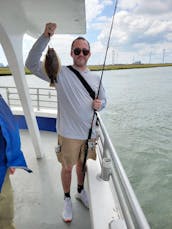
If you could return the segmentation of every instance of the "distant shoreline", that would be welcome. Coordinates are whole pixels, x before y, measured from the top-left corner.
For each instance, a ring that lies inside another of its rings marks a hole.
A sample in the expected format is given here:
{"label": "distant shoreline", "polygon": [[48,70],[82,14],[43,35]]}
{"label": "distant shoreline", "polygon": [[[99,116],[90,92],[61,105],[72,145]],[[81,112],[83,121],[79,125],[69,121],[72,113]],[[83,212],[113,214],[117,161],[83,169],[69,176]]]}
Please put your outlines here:
{"label": "distant shoreline", "polygon": [[[162,64],[160,63],[158,64],[122,64],[110,65],[106,65],[104,69],[105,70],[116,70],[129,69],[144,68],[162,67],[165,67],[172,66],[172,63],[166,63]],[[103,67],[102,65],[90,65],[89,68],[90,70],[97,71],[101,71]]]}
{"label": "distant shoreline", "polygon": [[[121,64],[111,65],[107,65],[104,67],[104,70],[120,70],[128,69],[145,68],[162,67],[165,67],[172,66],[172,63],[166,63],[162,64],[160,63],[158,64]],[[3,74],[3,76],[7,75],[11,75],[10,69],[7,67],[0,67],[0,73],[1,77]],[[103,68],[103,66],[101,65],[90,65],[88,66],[90,70],[95,71],[101,71]],[[30,72],[26,67],[25,70],[25,74],[31,74]]]}

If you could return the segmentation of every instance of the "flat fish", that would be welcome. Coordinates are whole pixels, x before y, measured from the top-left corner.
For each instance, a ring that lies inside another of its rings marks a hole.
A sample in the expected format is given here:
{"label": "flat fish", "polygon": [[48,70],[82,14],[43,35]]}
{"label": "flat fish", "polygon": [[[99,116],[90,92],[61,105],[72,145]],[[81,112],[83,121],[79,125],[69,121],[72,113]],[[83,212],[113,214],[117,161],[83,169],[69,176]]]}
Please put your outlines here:
{"label": "flat fish", "polygon": [[50,85],[51,87],[55,86],[55,83],[57,83],[57,76],[60,70],[61,65],[60,62],[60,61],[54,49],[55,48],[52,48],[48,47],[48,50],[45,57],[44,65],[46,73],[50,80]]}

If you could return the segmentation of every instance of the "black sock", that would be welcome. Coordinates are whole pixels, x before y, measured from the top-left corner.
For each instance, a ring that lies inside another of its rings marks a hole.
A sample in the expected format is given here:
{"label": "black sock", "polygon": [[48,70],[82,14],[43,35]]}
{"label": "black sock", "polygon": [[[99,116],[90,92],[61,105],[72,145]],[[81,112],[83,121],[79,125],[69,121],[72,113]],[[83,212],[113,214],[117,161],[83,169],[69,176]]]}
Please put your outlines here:
{"label": "black sock", "polygon": [[77,189],[79,194],[80,192],[81,194],[82,189],[83,191],[84,186],[82,185],[78,185]]}
{"label": "black sock", "polygon": [[64,198],[70,198],[70,192],[66,192],[68,193],[64,193]]}

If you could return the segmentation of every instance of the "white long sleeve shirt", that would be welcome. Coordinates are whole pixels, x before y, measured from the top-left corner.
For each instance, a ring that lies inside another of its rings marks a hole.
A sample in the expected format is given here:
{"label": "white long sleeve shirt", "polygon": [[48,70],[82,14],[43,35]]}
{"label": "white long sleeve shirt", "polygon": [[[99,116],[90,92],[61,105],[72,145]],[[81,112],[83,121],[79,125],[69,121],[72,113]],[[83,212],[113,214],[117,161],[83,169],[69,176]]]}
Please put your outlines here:
{"label": "white long sleeve shirt", "polygon": [[[57,91],[58,103],[57,109],[58,117],[57,119],[58,121],[56,126],[58,134],[65,137],[75,139],[88,139],[88,132],[90,128],[93,115],[93,110],[92,105],[93,101],[89,94],[85,88],[75,74],[66,66],[62,66],[61,70],[57,77],[57,83],[55,86]],[[33,46],[30,52],[26,61],[26,65],[31,72],[42,79],[48,81],[50,81],[44,70],[43,62],[40,61],[42,54],[48,43],[50,39],[42,35],[36,42]],[[100,82],[100,77],[95,74],[88,69],[80,73],[87,82],[95,92],[97,94]],[[106,98],[104,89],[101,83],[98,99],[99,98],[102,102],[102,106],[100,110],[104,108],[106,104]],[[95,137],[94,125],[93,127],[92,137]]]}

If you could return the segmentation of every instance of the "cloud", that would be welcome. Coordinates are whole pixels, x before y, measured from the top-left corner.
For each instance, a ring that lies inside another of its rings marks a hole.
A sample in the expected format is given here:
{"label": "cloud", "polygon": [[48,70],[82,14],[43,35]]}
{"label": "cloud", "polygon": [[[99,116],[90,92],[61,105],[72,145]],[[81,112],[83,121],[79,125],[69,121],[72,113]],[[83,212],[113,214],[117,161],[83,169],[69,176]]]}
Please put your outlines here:
{"label": "cloud", "polygon": [[[148,53],[151,49],[155,54],[158,50],[160,56],[163,49],[168,50],[168,54],[172,48],[171,40],[172,36],[172,17],[170,9],[172,9],[172,1],[154,1],[132,0],[130,1],[124,0],[119,1],[118,10],[115,16],[115,21],[113,29],[112,34],[110,45],[110,50],[114,49],[116,52],[130,56],[133,54],[135,56],[140,56],[141,53],[143,57],[144,56],[148,56]],[[95,26],[97,22],[98,29],[102,28],[97,38],[97,43],[100,43],[105,46],[109,35],[109,30],[111,21],[111,17],[104,17],[105,21],[101,21],[93,22]],[[129,59],[131,60],[131,56]]]}
{"label": "cloud", "polygon": [[101,15],[102,11],[106,8],[105,7],[113,4],[113,1],[111,0],[88,0],[84,1],[86,2],[86,19],[89,27],[90,26],[89,22],[90,23],[100,15]]}
{"label": "cloud", "polygon": [[131,1],[124,0],[119,0],[121,1],[118,0],[118,8],[119,10],[132,11],[137,8],[142,0],[129,0]]}
{"label": "cloud", "polygon": [[163,0],[165,1],[159,0],[147,0],[143,1],[144,0],[140,1],[140,4],[138,4],[135,10],[135,13],[142,14],[150,15],[153,16],[157,15],[157,16],[168,13],[169,11],[171,14],[172,8],[172,1],[170,0]]}
{"label": "cloud", "polygon": [[0,43],[0,64],[4,65],[5,67],[8,63],[7,62],[7,60],[2,47]]}
{"label": "cloud", "polygon": [[169,33],[165,35],[166,40],[170,42],[172,42],[172,31],[170,32]]}
{"label": "cloud", "polygon": [[23,62],[25,62],[27,56],[32,46],[36,40],[36,39],[26,34],[25,34],[23,38]]}

